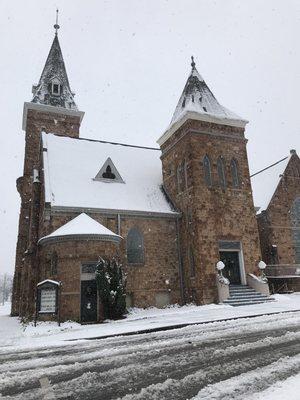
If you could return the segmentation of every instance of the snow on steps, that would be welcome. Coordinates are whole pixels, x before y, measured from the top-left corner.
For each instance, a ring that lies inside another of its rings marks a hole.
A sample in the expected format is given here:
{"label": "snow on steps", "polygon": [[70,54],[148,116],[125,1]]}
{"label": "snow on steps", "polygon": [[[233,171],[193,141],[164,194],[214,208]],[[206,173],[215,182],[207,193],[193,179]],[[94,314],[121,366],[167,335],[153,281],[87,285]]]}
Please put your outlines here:
{"label": "snow on steps", "polygon": [[229,285],[229,291],[230,295],[228,299],[224,300],[223,303],[233,306],[238,306],[258,304],[267,302],[274,301],[274,299],[255,291],[255,290],[246,285]]}

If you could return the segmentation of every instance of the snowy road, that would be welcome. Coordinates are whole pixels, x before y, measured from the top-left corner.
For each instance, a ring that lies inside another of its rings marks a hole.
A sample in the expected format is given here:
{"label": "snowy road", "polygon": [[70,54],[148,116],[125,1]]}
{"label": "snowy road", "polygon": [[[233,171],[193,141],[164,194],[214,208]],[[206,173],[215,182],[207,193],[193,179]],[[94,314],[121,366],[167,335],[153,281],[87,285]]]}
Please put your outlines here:
{"label": "snowy road", "polygon": [[9,399],[81,399],[90,400],[94,399],[107,400],[112,399],[135,400],[193,399],[212,400],[257,399],[258,392],[262,392],[278,382],[300,373],[300,312],[290,313],[199,325],[169,331],[100,340],[71,342],[67,345],[27,350],[6,349],[0,350],[0,398]]}

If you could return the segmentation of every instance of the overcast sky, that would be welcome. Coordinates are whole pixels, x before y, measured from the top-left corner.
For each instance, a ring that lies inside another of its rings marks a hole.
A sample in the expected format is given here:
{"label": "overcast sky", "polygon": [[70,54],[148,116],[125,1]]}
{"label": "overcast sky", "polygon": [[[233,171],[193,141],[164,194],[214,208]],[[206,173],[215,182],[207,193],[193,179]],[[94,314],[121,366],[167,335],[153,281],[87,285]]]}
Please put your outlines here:
{"label": "overcast sky", "polygon": [[21,128],[23,102],[31,100],[31,86],[38,81],[54,36],[55,8],[60,8],[59,25],[59,37],[72,90],[76,92],[75,98],[80,110],[86,112],[81,129],[81,137],[86,137],[152,146],[167,127],[190,70],[190,55],[194,55],[197,67],[220,103],[249,120],[246,131],[250,168],[253,172],[287,155],[291,148],[299,148],[300,117],[299,104],[300,74],[300,0],[113,0],[56,0],[0,0],[0,91],[1,120],[0,149],[1,193],[0,200],[0,272],[13,272],[19,212],[19,196],[15,187],[15,179],[23,174],[24,134]]}

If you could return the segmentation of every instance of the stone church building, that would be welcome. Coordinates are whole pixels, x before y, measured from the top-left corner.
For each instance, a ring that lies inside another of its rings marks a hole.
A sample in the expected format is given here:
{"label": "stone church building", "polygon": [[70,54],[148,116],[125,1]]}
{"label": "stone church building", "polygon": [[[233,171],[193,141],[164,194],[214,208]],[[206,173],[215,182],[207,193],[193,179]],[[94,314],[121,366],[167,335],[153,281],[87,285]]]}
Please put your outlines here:
{"label": "stone church building", "polygon": [[284,158],[266,170],[252,177],[252,184],[255,195],[256,205],[261,206],[257,217],[262,255],[263,260],[267,263],[267,267],[266,271],[271,289],[276,292],[287,291],[300,291],[300,160],[295,150],[291,150],[290,155]]}
{"label": "stone church building", "polygon": [[216,279],[216,263],[221,259],[225,264],[224,274],[234,285],[246,285],[248,274],[256,273],[261,253],[256,213],[253,201],[246,147],[245,128],[247,121],[222,106],[214,96],[197,70],[193,58],[190,73],[169,126],[157,141],[159,149],[87,139],[80,136],[80,126],[85,112],[78,110],[69,82],[58,38],[57,31],[38,84],[32,87],[33,100],[24,103],[23,128],[25,135],[25,154],[23,175],[16,181],[21,200],[12,309],[12,315],[31,316],[35,313],[35,300],[37,283],[47,280],[61,283],[59,301],[62,319],[72,319],[84,322],[95,322],[101,320],[95,282],[95,267],[100,257],[119,257],[127,276],[127,305],[142,307],[192,302],[203,304],[219,301]]}

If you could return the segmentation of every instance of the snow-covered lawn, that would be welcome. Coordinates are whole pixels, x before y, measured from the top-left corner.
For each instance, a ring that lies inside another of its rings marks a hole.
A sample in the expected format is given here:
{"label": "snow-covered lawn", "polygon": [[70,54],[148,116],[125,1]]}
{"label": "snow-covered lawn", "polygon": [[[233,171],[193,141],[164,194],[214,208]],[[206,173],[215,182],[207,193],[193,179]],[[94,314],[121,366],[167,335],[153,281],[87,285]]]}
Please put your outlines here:
{"label": "snow-covered lawn", "polygon": [[256,393],[255,396],[250,396],[244,400],[285,400],[283,399],[292,400],[299,400],[300,394],[300,374],[297,375],[290,377],[283,381],[278,382],[266,390],[260,393]]}
{"label": "snow-covered lawn", "polygon": [[17,347],[33,347],[46,345],[68,344],[71,340],[78,339],[83,339],[113,335],[119,335],[130,332],[134,332],[142,330],[166,327],[183,324],[210,322],[232,318],[260,315],[262,314],[300,310],[300,292],[287,295],[278,295],[272,296],[277,300],[271,303],[265,303],[256,305],[237,307],[233,307],[226,305],[218,305],[214,304],[202,306],[188,305],[181,307],[177,306],[173,306],[163,309],[152,308],[146,309],[139,309],[135,308],[131,309],[126,319],[118,321],[109,321],[102,324],[90,325],[81,325],[75,322],[68,322],[62,323],[60,327],[54,322],[38,322],[37,328],[31,323],[23,326],[20,322],[18,318],[9,316],[10,310],[10,303],[0,306],[0,351],[8,346]]}

